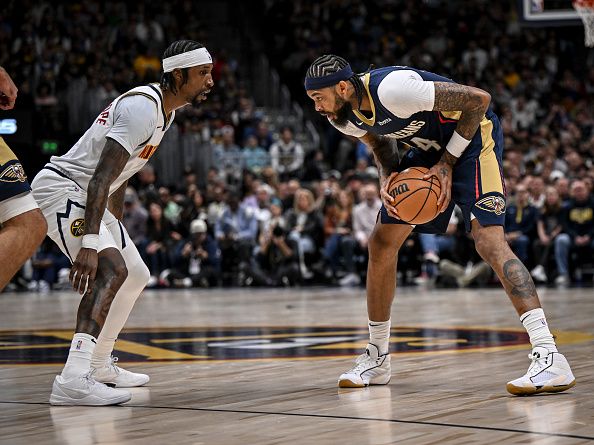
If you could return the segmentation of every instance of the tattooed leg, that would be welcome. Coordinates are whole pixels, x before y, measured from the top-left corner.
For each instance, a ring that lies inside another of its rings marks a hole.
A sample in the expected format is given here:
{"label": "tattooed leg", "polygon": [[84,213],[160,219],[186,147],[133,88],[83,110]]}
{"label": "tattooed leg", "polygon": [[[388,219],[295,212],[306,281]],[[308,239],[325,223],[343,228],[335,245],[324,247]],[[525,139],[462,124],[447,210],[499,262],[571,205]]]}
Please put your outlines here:
{"label": "tattooed leg", "polygon": [[486,262],[494,269],[505,289],[507,294],[519,315],[531,310],[541,307],[534,283],[528,271],[521,261],[514,254],[505,240],[502,226],[494,226],[482,227],[475,218],[472,222],[472,233],[477,251]]}
{"label": "tattooed leg", "polygon": [[91,293],[86,292],[81,301],[78,310],[76,332],[81,333],[88,333],[96,338],[100,333],[110,308],[112,302],[117,292],[127,277],[127,270],[123,259],[119,251],[113,248],[108,248],[99,253],[98,267],[95,282]]}

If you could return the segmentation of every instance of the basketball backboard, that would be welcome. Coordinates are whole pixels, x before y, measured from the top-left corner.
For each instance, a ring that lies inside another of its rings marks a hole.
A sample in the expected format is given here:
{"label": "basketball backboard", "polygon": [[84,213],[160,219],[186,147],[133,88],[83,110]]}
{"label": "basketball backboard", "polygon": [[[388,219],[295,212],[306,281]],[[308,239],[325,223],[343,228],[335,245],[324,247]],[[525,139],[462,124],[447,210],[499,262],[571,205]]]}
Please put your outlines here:
{"label": "basketball backboard", "polygon": [[573,6],[571,0],[518,0],[520,12],[520,16],[526,25],[554,26],[559,25],[563,26],[570,25],[577,25],[581,24],[581,20]]}

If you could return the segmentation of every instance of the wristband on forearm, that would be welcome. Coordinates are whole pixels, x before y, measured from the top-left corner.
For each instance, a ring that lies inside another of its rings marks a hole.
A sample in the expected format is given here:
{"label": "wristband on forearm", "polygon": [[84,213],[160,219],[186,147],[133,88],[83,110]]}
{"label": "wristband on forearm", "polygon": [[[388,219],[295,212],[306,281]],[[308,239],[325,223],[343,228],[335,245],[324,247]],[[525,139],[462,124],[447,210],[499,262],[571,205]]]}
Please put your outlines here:
{"label": "wristband on forearm", "polygon": [[98,234],[87,234],[82,237],[82,248],[91,249],[92,249],[96,251],[98,250],[99,236]]}
{"label": "wristband on forearm", "polygon": [[459,158],[465,150],[471,141],[464,138],[458,132],[454,131],[451,138],[446,146],[446,150],[451,154],[457,158]]}

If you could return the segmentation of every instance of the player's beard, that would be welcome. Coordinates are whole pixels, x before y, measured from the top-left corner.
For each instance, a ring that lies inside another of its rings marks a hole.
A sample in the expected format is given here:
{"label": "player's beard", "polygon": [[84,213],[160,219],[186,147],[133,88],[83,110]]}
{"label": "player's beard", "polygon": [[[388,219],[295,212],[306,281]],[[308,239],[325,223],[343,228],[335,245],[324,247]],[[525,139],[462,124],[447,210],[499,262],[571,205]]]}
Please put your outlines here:
{"label": "player's beard", "polygon": [[197,94],[193,99],[191,103],[192,106],[197,107],[202,101],[201,94]]}
{"label": "player's beard", "polygon": [[339,107],[334,114],[336,117],[333,121],[335,124],[341,127],[345,127],[347,125],[349,116],[351,115],[352,110],[352,106],[349,101],[344,101],[341,97],[336,96],[336,102]]}

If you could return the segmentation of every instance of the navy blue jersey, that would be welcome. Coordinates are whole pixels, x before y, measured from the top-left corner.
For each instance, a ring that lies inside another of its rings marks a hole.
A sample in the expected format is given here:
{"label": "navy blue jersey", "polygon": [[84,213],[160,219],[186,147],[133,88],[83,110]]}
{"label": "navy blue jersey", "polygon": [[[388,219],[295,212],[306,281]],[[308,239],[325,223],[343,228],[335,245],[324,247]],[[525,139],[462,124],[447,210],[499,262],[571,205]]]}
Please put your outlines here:
{"label": "navy blue jersey", "polygon": [[[425,81],[454,82],[450,79],[430,72],[403,66],[392,66],[372,70],[364,75],[363,82],[369,96],[372,109],[372,113],[370,117],[356,110],[349,117],[350,122],[359,129],[369,132],[397,139],[399,143],[409,146],[430,164],[434,164],[439,160],[457,125],[461,112],[456,110],[444,112],[432,111],[422,111],[416,112],[408,117],[398,117],[385,107],[378,95],[378,88],[383,80],[391,73],[404,70],[416,73]],[[460,162],[469,157],[476,156],[481,150],[483,145],[480,134],[484,126],[488,126],[492,120],[497,118],[493,112],[489,110],[470,144],[460,158]]]}

